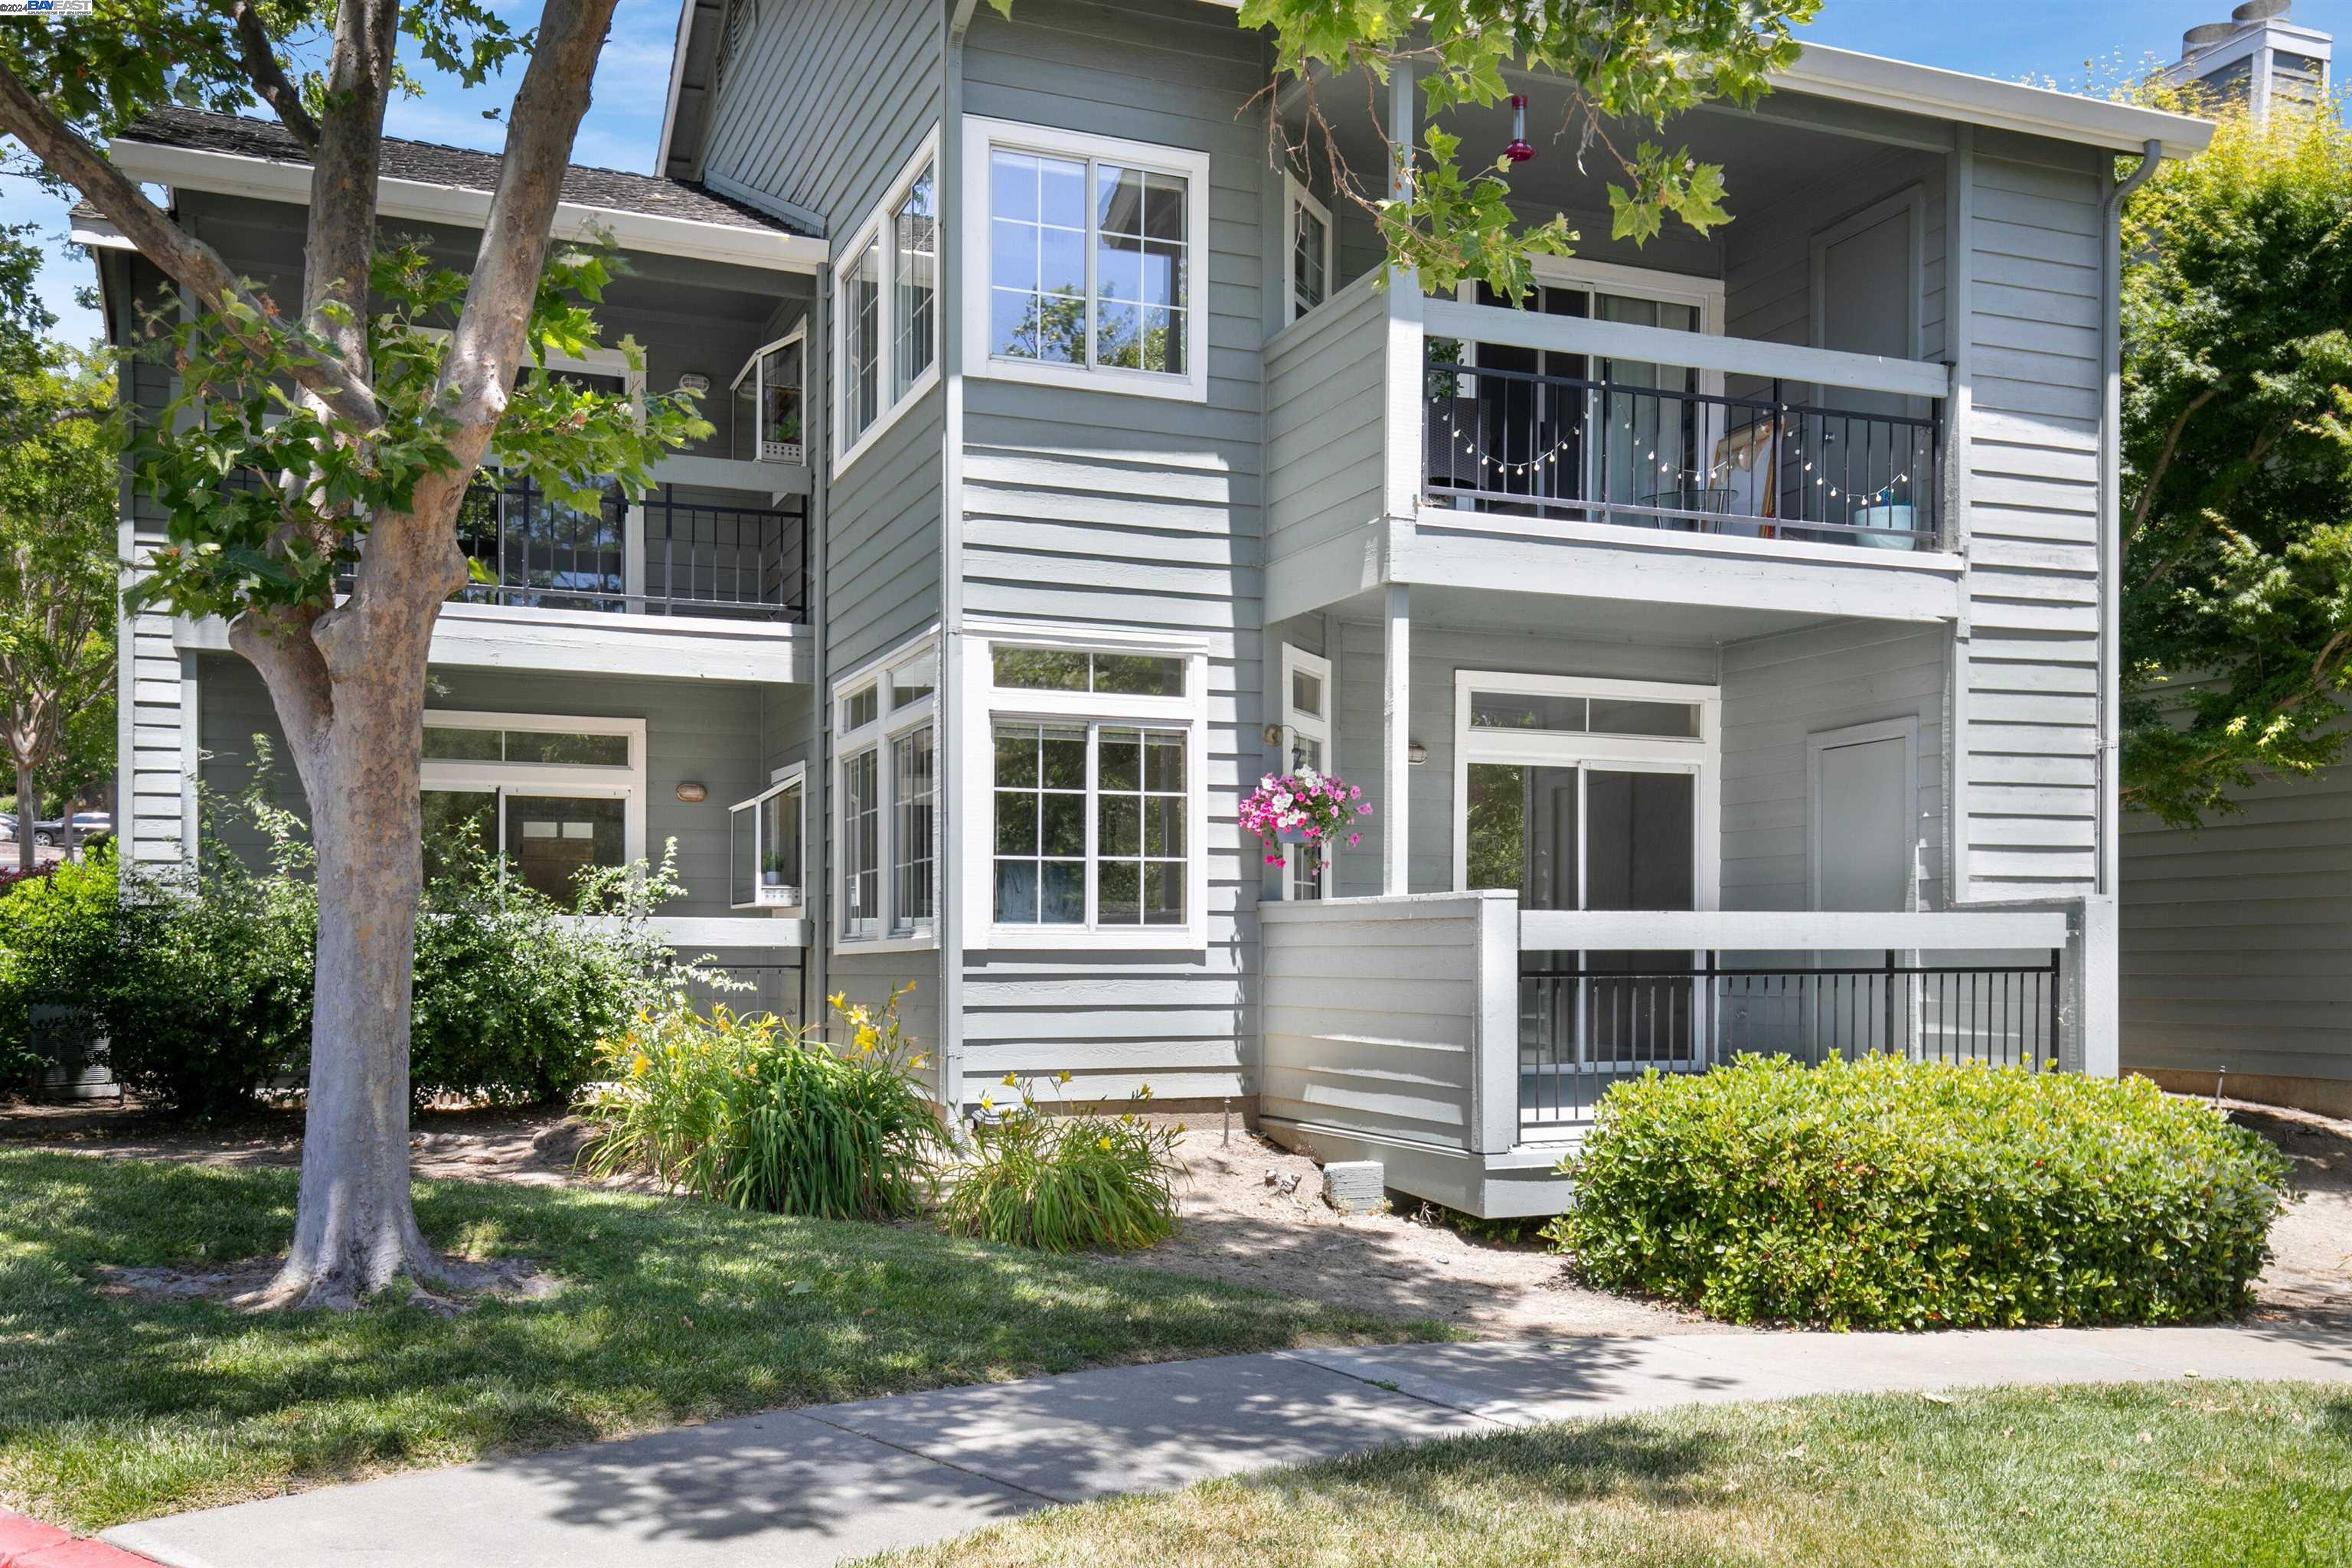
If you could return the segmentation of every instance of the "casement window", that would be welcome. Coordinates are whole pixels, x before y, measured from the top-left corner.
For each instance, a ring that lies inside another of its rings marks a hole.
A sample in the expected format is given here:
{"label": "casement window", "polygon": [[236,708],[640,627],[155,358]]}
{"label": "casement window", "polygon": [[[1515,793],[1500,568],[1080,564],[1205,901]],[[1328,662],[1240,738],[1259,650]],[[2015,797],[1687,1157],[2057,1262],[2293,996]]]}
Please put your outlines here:
{"label": "casement window", "polygon": [[1288,248],[1285,283],[1286,295],[1285,321],[1295,321],[1321,304],[1329,296],[1332,269],[1332,226],[1330,213],[1295,177],[1286,173],[1285,178]]}
{"label": "casement window", "polygon": [[838,405],[835,421],[834,466],[836,472],[851,464],[939,375],[937,288],[940,266],[937,188],[938,139],[934,131],[900,171],[885,197],[840,252],[834,311]]}
{"label": "casement window", "polygon": [[805,393],[805,321],[782,338],[761,348],[748,359],[733,382],[735,437],[730,446],[735,458],[763,462],[798,464],[805,460],[803,410]]}
{"label": "casement window", "polygon": [[622,867],[646,858],[645,723],[643,720],[431,710],[425,715],[422,773],[423,845],[428,878],[449,865],[457,840],[468,831],[500,861],[502,876],[520,879],[568,910],[576,905],[578,875],[585,868]]}
{"label": "casement window", "polygon": [[[1282,650],[1283,706],[1283,770],[1293,774],[1307,767],[1321,773],[1331,773],[1333,683],[1329,660],[1285,644]],[[1315,900],[1328,896],[1332,869],[1331,860],[1339,847],[1337,844],[1326,846],[1319,867],[1310,872],[1306,855],[1295,850],[1286,856],[1286,880],[1290,900]]]}
{"label": "casement window", "polygon": [[795,763],[776,771],[767,790],[730,808],[730,902],[737,909],[803,910],[806,908],[805,847],[805,764]]}
{"label": "casement window", "polygon": [[930,945],[936,940],[937,843],[936,688],[939,653],[935,636],[927,636],[835,684],[834,690],[835,742],[836,950],[882,951]]}
{"label": "casement window", "polygon": [[972,711],[986,715],[971,731],[970,766],[987,787],[970,793],[974,819],[965,825],[967,921],[977,944],[1003,948],[1079,946],[1198,948],[1206,942],[1205,656],[1194,651],[1050,642],[1041,636],[992,637],[980,644],[967,671]]}
{"label": "casement window", "polygon": [[967,374],[1199,401],[1206,397],[1208,155],[1204,153],[1089,136],[1013,122],[966,117],[966,171],[973,190],[965,212],[970,296],[965,302]]}

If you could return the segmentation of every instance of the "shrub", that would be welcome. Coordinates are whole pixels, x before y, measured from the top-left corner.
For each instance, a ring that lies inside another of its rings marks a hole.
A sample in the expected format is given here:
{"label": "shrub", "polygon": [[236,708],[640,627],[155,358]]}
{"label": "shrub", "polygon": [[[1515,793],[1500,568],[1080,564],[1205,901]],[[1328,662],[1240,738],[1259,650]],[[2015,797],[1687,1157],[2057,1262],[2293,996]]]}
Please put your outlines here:
{"label": "shrub", "polygon": [[2079,1323],[2163,1323],[2209,1319],[2242,1310],[2268,1254],[2267,1229],[2284,1205],[2288,1165],[2263,1139],[2203,1104],[2166,1099],[2149,1081],[1909,1061],[1884,1056],[1813,1067],[1751,1057],[1703,1075],[1648,1075],[1611,1090],[1585,1142],[1560,1165],[1575,1181],[1575,1203],[1547,1232],[1594,1284],[1663,1297],[1734,1321],[1786,1321],[1844,1328],[1906,1329]]}
{"label": "shrub", "polygon": [[[26,1037],[26,1005],[47,1000],[84,1007],[103,1021],[116,1079],[182,1114],[212,1115],[240,1110],[274,1087],[296,1087],[308,1078],[317,918],[312,857],[299,817],[274,805],[262,790],[269,750],[257,737],[254,784],[233,802],[200,792],[200,863],[119,875],[110,847],[92,850],[84,862],[1,897],[0,936],[0,1079],[42,1066]],[[679,889],[671,860],[584,875],[578,905],[604,921],[582,924],[519,878],[500,878],[497,857],[467,838],[455,845],[424,891],[417,931],[411,1035],[411,1089],[419,1102],[446,1095],[513,1104],[563,1100],[587,1079],[595,1041],[669,991],[695,966],[677,966],[645,919]],[[258,870],[227,847],[230,825],[250,826],[264,847]]]}
{"label": "shrub", "polygon": [[97,978],[104,973],[112,944],[118,883],[113,847],[110,843],[91,847],[79,860],[51,863],[28,877],[9,876],[0,885],[0,1084],[25,1080],[58,1063],[50,1056],[51,1040],[36,1040],[30,1027],[30,1008],[38,1005],[83,1005]]}
{"label": "shrub", "polygon": [[[945,1206],[946,1225],[958,1233],[1059,1253],[1078,1250],[1126,1251],[1152,1247],[1173,1233],[1177,1221],[1175,1140],[1182,1127],[1151,1127],[1135,1110],[1114,1116],[1093,1112],[1053,1115],[1037,1099],[1034,1082],[1008,1073],[1004,1084],[1018,1090],[1020,1101],[978,1130],[969,1162],[957,1173]],[[1148,1086],[1131,1097],[1138,1109],[1150,1099]],[[982,1110],[994,1111],[993,1100],[983,1098]]]}
{"label": "shrub", "polygon": [[702,1016],[681,998],[637,1016],[633,1025],[599,1044],[596,1060],[604,1078],[583,1094],[580,1110],[604,1128],[588,1158],[592,1175],[642,1170],[679,1191],[740,1208],[832,1218],[893,1219],[920,1211],[934,1191],[934,1167],[947,1142],[919,1073],[925,1058],[907,1050],[897,1016],[895,993],[878,1023],[836,996],[833,1005],[853,1032],[850,1048],[838,1054],[814,1035],[766,1015],[740,1018],[721,1005]]}

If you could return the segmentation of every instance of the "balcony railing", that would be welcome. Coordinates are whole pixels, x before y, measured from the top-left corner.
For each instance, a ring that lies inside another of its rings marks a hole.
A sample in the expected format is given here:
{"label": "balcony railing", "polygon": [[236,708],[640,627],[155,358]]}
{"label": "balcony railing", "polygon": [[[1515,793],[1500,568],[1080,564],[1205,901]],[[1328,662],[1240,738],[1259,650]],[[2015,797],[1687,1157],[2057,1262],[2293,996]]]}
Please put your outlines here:
{"label": "balcony railing", "polygon": [[1424,386],[1426,493],[1432,504],[1678,531],[1904,550],[1932,548],[1938,538],[1937,427],[1931,417],[1790,401],[1778,380],[1760,396],[1730,396],[1637,380],[1549,374],[1459,363],[1456,344],[1440,341],[1428,344]]}
{"label": "balcony railing", "polygon": [[482,578],[460,593],[461,601],[549,609],[805,622],[807,617],[809,556],[805,510],[740,507],[679,500],[674,486],[657,486],[634,510],[614,488],[599,507],[579,508],[556,500],[526,479],[499,487],[478,486],[459,523],[460,542]]}

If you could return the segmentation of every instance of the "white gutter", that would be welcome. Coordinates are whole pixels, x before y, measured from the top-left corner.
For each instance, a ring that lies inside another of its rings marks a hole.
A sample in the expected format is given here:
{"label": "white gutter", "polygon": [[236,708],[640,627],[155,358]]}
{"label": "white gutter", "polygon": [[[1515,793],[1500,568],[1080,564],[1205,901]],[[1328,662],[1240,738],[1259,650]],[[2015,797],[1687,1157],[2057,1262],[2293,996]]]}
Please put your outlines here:
{"label": "white gutter", "polygon": [[[688,257],[770,269],[814,273],[827,261],[826,241],[770,230],[565,202],[558,205],[553,230],[560,238],[575,239],[602,231],[625,250]],[[311,165],[127,139],[116,138],[108,148],[112,161],[134,180],[185,189],[308,205],[312,174]],[[478,228],[488,221],[492,194],[468,187],[385,177],[379,184],[379,212],[383,216]]]}
{"label": "white gutter", "polygon": [[[2202,120],[1814,44],[1805,44],[1800,59],[1787,70],[1770,74],[1771,88],[2134,153],[2152,141],[2161,142],[2166,157],[2184,157],[2201,151],[2210,139],[2213,125]],[[1224,10],[1238,10],[1239,0],[1203,0]]]}
{"label": "white gutter", "polygon": [[1773,89],[1802,92],[2126,152],[2158,142],[2165,156],[2184,157],[2200,152],[2211,138],[2213,124],[2200,119],[1808,43],[1796,64],[1769,79]]}
{"label": "white gutter", "polygon": [[2112,896],[2119,891],[2120,853],[2119,760],[2120,599],[2123,591],[2120,500],[2120,213],[2126,199],[2158,168],[2162,157],[2161,144],[2152,138],[2145,146],[2143,160],[2126,179],[2113,184],[2102,199],[2102,402],[2098,515],[2101,591],[2099,597],[2100,733],[2096,774],[2099,849],[2095,891]]}

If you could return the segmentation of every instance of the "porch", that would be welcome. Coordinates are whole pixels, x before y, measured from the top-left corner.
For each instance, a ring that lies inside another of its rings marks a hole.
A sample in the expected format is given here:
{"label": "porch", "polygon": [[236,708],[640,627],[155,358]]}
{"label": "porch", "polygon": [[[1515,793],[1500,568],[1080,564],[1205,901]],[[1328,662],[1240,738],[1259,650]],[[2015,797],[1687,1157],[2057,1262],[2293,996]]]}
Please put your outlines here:
{"label": "porch", "polygon": [[1271,1136],[1322,1158],[1381,1161],[1389,1187],[1487,1218],[1557,1212],[1567,1192],[1553,1166],[1577,1142],[1609,1087],[1646,1071],[1697,1072],[1750,1052],[1813,1061],[1885,1050],[1916,1059],[2023,1067],[2032,1070],[2114,1070],[2090,1042],[2082,983],[2102,930],[2083,905],[1934,911],[1577,911],[1523,909],[1517,891],[1485,890],[1270,903],[1260,908],[1264,974],[1260,1113]]}

